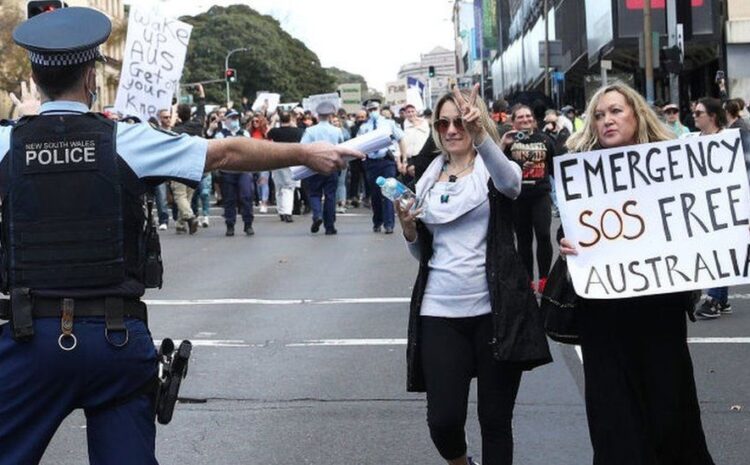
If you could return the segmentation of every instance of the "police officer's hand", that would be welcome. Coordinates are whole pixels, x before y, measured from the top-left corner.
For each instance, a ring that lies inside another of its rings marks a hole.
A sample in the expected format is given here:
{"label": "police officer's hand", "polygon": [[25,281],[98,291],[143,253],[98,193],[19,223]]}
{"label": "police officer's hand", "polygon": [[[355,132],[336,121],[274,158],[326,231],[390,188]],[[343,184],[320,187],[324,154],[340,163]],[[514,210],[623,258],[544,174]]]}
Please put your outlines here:
{"label": "police officer's hand", "polygon": [[317,172],[324,174],[331,174],[342,169],[346,168],[347,164],[350,159],[364,159],[365,155],[359,151],[325,142],[314,142],[314,143],[303,145],[306,151],[305,165]]}
{"label": "police officer's hand", "polygon": [[459,108],[464,127],[471,137],[474,144],[477,145],[481,143],[487,135],[481,118],[482,114],[477,103],[478,100],[479,84],[475,84],[471,91],[470,95],[468,99],[460,92],[456,86],[453,87],[453,91],[454,99]]}
{"label": "police officer's hand", "polygon": [[394,207],[398,217],[405,239],[410,242],[414,242],[417,238],[416,219],[422,213],[423,209],[421,208],[411,211],[415,201],[412,198],[406,205],[402,206],[400,201],[394,201]]}
{"label": "police officer's hand", "polygon": [[21,96],[20,100],[13,92],[9,93],[9,96],[15,107],[19,117],[38,114],[41,104],[41,100],[34,81],[30,79],[27,87],[26,82],[21,82]]}

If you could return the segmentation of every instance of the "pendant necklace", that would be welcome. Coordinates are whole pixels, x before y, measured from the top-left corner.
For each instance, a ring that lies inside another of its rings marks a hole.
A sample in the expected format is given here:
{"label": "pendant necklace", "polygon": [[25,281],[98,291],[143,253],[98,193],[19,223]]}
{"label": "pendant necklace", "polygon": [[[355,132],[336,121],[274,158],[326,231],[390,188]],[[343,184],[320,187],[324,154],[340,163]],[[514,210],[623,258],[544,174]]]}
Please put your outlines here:
{"label": "pendant necklace", "polygon": [[[469,163],[464,168],[457,172],[448,176],[448,182],[453,183],[457,182],[459,175],[464,172],[470,168],[474,166],[474,159]],[[444,204],[449,202],[450,196],[449,194],[443,194],[440,198],[440,202]],[[447,173],[449,162],[447,162],[442,166],[442,172]]]}

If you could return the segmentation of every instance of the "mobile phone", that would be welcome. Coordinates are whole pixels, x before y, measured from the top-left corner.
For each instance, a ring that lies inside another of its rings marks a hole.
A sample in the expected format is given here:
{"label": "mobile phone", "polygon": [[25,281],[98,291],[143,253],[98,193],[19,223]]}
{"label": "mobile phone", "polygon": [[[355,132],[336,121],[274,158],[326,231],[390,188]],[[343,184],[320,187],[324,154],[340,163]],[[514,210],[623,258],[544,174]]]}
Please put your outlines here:
{"label": "mobile phone", "polygon": [[715,77],[715,82],[717,83],[725,79],[725,74],[723,70],[718,70]]}

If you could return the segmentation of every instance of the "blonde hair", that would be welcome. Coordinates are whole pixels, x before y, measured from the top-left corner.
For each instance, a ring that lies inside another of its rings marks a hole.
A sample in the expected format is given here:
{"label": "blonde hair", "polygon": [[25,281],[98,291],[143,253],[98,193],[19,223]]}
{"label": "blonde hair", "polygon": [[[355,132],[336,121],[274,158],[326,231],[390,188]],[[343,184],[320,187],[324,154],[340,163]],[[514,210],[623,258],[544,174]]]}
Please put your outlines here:
{"label": "blonde hair", "polygon": [[566,143],[570,152],[584,152],[600,148],[596,126],[595,115],[597,105],[604,94],[611,92],[617,92],[621,94],[633,111],[637,123],[636,132],[636,144],[640,144],[674,139],[675,135],[661,122],[642,96],[625,83],[617,81],[607,86],[600,88],[592,97],[585,111],[586,118],[584,127],[570,136]]}
{"label": "blonde hair", "polygon": [[[447,154],[441,140],[439,132],[436,129],[434,124],[439,118],[442,107],[446,102],[450,101],[455,104],[457,108],[460,108],[454,97],[453,92],[448,92],[441,97],[436,104],[432,117],[431,126],[432,136],[438,150],[443,153]],[[501,139],[495,123],[490,117],[487,107],[481,98],[477,98],[476,104],[479,109],[481,124],[488,135],[495,143],[499,145]],[[462,96],[468,100],[470,96],[470,92],[463,88],[460,92]]]}

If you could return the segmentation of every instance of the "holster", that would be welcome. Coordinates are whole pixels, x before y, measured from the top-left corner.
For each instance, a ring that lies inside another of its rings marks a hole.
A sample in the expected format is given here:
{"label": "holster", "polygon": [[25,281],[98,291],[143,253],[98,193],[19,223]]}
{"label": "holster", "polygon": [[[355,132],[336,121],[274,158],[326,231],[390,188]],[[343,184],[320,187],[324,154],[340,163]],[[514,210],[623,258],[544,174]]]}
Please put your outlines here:
{"label": "holster", "polygon": [[13,288],[10,293],[10,302],[11,316],[10,321],[13,338],[17,341],[21,342],[30,340],[34,335],[32,311],[32,304],[29,288]]}
{"label": "holster", "polygon": [[191,354],[192,345],[190,341],[185,340],[180,345],[175,352],[174,344],[172,340],[167,338],[163,340],[159,352],[159,386],[156,391],[155,408],[156,417],[158,422],[165,425],[171,421],[173,414],[175,405],[177,401],[182,379],[186,378],[189,358]]}

